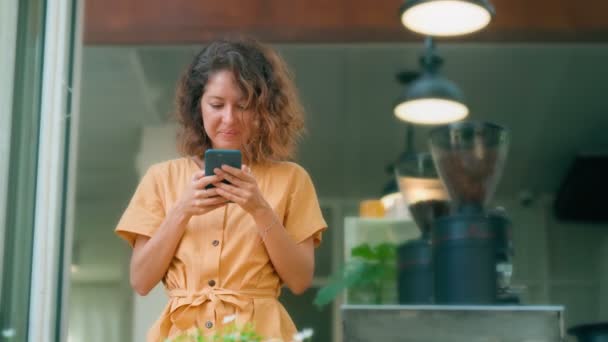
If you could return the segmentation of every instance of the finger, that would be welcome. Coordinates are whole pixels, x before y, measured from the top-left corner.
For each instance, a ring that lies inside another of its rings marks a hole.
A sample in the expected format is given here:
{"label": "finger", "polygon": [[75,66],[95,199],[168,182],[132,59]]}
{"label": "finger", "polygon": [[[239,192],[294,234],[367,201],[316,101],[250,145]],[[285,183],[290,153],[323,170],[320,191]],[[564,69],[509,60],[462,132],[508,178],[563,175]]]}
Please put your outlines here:
{"label": "finger", "polygon": [[245,201],[244,199],[238,196],[233,193],[221,188],[218,188],[218,194],[222,197],[235,203],[239,204],[243,204]]}
{"label": "finger", "polygon": [[193,174],[192,179],[193,182],[195,182],[201,178],[204,177],[204,172],[202,169],[201,171],[197,171]]}
{"label": "finger", "polygon": [[219,176],[215,175],[209,175],[211,176],[207,176],[203,177],[196,181],[195,186],[197,188],[205,188],[207,185],[219,182],[223,179]]}
{"label": "finger", "polygon": [[241,198],[247,198],[249,194],[249,192],[244,189],[238,187],[231,184],[222,183],[218,183],[217,185],[216,183],[216,189],[217,193],[221,196],[221,195],[220,191],[223,190]]}
{"label": "finger", "polygon": [[226,200],[222,203],[208,206],[199,208],[197,208],[194,210],[196,214],[197,215],[201,215],[213,210],[214,210],[223,206],[225,206],[228,201]]}
{"label": "finger", "polygon": [[215,169],[214,172],[216,172],[216,174],[224,179],[228,180],[231,183],[240,187],[243,187],[248,183],[224,171],[219,169]]}
{"label": "finger", "polygon": [[241,171],[244,177],[244,181],[245,180],[249,182],[256,182],[255,178],[250,167],[249,166],[244,164],[241,168]]}
{"label": "finger", "polygon": [[203,199],[199,199],[195,201],[195,206],[199,208],[206,208],[210,206],[213,206],[228,202],[227,201],[227,200],[221,196],[217,196]]}
{"label": "finger", "polygon": [[240,179],[246,180],[251,179],[251,176],[247,173],[240,169],[227,165],[222,165],[222,170],[227,172],[227,173],[236,177]]}
{"label": "finger", "polygon": [[200,180],[204,181],[203,182],[205,186],[211,184],[222,181],[223,179],[223,177],[216,175],[208,175],[210,176],[206,176]]}
{"label": "finger", "polygon": [[214,197],[218,196],[217,192],[215,188],[209,188],[211,189],[207,189],[197,190],[195,193],[195,198],[199,199],[203,199],[207,198]]}
{"label": "finger", "polygon": [[207,207],[219,205],[227,203],[229,201],[225,198],[223,198],[223,197],[218,195],[214,197],[206,199],[205,205]]}

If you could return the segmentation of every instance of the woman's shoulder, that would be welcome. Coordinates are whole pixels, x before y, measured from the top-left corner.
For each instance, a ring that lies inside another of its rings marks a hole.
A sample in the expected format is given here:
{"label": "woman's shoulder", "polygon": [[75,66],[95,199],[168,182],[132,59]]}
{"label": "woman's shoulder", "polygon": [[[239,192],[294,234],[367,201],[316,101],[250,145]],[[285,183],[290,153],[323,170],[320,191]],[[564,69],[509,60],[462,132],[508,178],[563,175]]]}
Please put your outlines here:
{"label": "woman's shoulder", "polygon": [[276,161],[268,163],[268,168],[275,174],[283,174],[287,176],[294,177],[294,176],[299,177],[308,177],[308,173],[304,167],[295,162],[291,161]]}
{"label": "woman's shoulder", "polygon": [[160,176],[174,174],[178,174],[183,172],[192,168],[195,163],[191,158],[187,157],[182,157],[154,163],[148,167],[147,173],[157,176]]}
{"label": "woman's shoulder", "polygon": [[289,188],[299,188],[313,183],[311,177],[306,169],[298,163],[291,161],[277,161],[269,164],[268,167],[267,172],[264,172],[274,184],[281,184]]}

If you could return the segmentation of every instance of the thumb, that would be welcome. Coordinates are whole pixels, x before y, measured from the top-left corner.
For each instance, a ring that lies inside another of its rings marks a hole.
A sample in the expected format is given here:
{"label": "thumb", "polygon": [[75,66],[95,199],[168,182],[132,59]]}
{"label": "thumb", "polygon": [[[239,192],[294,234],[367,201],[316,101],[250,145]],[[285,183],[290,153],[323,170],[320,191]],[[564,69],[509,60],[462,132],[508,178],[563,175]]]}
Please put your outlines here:
{"label": "thumb", "polygon": [[195,172],[192,177],[192,181],[195,182],[201,178],[205,176],[205,172],[202,170]]}

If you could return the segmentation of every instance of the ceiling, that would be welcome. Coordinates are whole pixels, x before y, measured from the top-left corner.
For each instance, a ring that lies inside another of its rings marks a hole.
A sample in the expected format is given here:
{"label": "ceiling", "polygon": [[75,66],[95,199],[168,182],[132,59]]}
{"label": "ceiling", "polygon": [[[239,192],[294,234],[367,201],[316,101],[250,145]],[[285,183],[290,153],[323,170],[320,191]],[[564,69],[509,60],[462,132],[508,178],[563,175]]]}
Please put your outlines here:
{"label": "ceiling", "polygon": [[[604,86],[608,77],[608,44],[439,44],[439,52],[447,60],[443,72],[463,89],[472,112],[471,119],[496,122],[509,128],[512,140],[506,167],[499,189],[500,196],[516,196],[523,190],[535,194],[554,193],[576,153],[582,151],[608,151],[608,103]],[[197,48],[192,46],[90,46],[84,48],[78,154],[76,239],[82,264],[101,265],[110,271],[121,267],[128,249],[111,232],[137,183],[135,163],[144,127],[167,124],[178,75]],[[307,111],[308,134],[301,144],[298,160],[313,176],[320,198],[376,198],[389,178],[383,168],[403,150],[405,126],[392,116],[392,106],[401,89],[394,76],[399,70],[416,68],[421,44],[395,44],[300,45],[279,45],[279,49],[292,68]],[[416,149],[426,149],[427,127],[417,127],[416,132]],[[101,242],[107,243],[103,249],[97,247],[97,254],[85,252]]]}
{"label": "ceiling", "polygon": [[[85,42],[89,44],[172,44],[199,43],[245,32],[263,41],[280,43],[329,42],[415,42],[421,39],[419,35],[404,28],[399,21],[399,10],[404,0],[289,0],[225,0],[221,1],[203,0],[156,1],[140,0],[88,0],[85,9]],[[475,34],[456,37],[457,41],[496,42],[579,42],[583,41],[606,42],[608,37],[608,21],[605,14],[608,10],[608,3],[604,0],[586,0],[582,2],[561,0],[490,0],[496,12],[491,24],[485,29]]]}

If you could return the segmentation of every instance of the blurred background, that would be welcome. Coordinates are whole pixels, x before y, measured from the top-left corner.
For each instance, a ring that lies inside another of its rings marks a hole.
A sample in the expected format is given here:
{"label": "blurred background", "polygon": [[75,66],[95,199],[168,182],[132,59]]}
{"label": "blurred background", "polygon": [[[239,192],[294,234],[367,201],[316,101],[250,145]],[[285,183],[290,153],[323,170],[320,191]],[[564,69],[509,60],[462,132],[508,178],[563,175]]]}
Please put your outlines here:
{"label": "blurred background", "polygon": [[[71,248],[67,327],[69,341],[140,341],[165,304],[164,292],[159,287],[146,297],[138,297],[129,286],[128,267],[130,248],[112,232],[144,171],[152,163],[175,157],[175,124],[171,116],[177,79],[196,52],[209,40],[243,34],[275,46],[291,67],[306,110],[307,134],[300,144],[296,160],[311,173],[329,229],[318,252],[314,286],[300,297],[285,290],[282,299],[299,328],[312,327],[317,341],[341,341],[340,297],[321,309],[312,305],[316,294],[340,268],[350,247],[345,243],[345,218],[359,216],[360,201],[383,197],[385,186],[395,175],[386,169],[407,147],[408,125],[392,113],[406,86],[396,78],[400,72],[420,69],[419,59],[424,49],[424,36],[406,30],[399,20],[401,1],[248,0],[202,1],[84,0],[79,99],[75,165],[74,230]],[[444,61],[441,72],[464,92],[470,120],[494,122],[509,129],[511,140],[505,168],[492,204],[504,207],[512,222],[514,282],[523,287],[522,303],[533,305],[565,305],[565,327],[608,319],[608,217],[561,219],[555,208],[556,200],[578,156],[599,155],[605,168],[608,158],[608,104],[605,85],[608,78],[608,4],[604,1],[492,0],[497,13],[486,29],[466,37],[436,39],[436,49]],[[605,202],[606,178],[578,176],[576,186],[594,192],[593,201]],[[412,149],[428,152],[428,133],[434,126],[416,125]]]}

